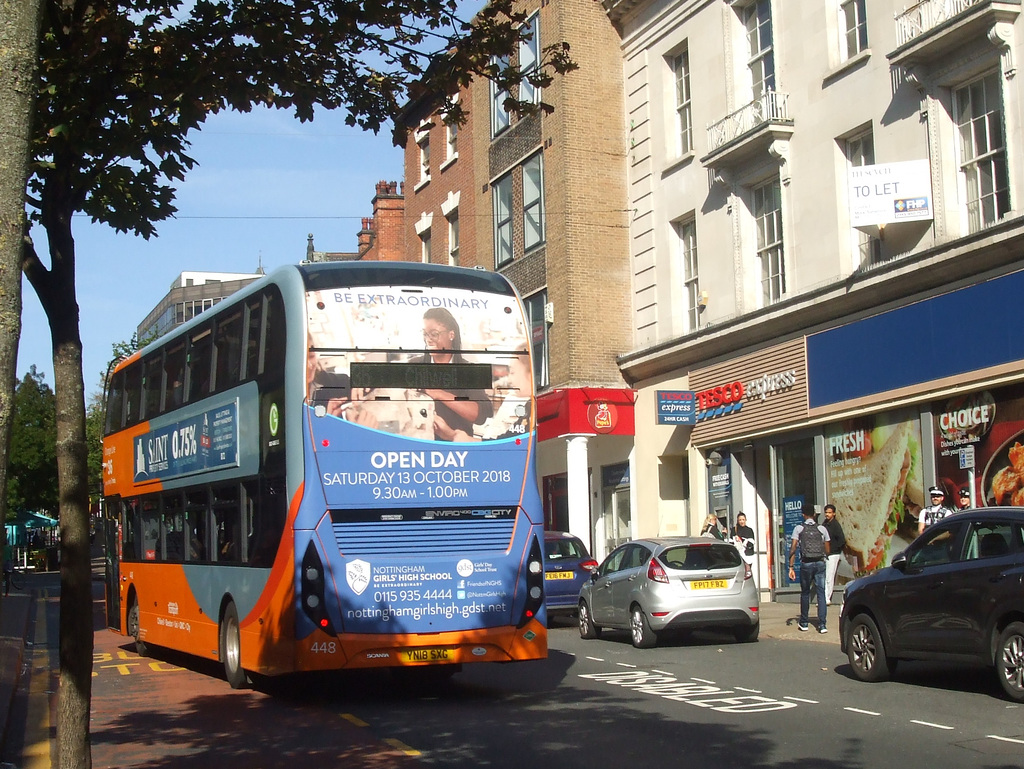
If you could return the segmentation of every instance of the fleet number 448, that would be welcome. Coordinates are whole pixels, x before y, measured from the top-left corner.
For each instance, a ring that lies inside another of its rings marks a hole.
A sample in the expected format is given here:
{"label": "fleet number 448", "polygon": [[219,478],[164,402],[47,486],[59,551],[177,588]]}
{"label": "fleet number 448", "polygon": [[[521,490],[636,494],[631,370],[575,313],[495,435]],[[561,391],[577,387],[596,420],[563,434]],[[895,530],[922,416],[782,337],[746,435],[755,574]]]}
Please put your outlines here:
{"label": "fleet number 448", "polygon": [[337,650],[337,643],[334,641],[325,641],[323,642],[313,642],[311,646],[311,652],[319,654],[334,654]]}

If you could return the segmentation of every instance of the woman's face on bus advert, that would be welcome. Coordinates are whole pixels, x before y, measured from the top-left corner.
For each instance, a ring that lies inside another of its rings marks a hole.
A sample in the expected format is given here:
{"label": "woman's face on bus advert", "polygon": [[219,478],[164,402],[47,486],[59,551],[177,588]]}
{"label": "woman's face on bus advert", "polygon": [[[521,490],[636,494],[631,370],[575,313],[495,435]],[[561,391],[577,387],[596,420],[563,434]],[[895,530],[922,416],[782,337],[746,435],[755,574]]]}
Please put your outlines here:
{"label": "woman's face on bus advert", "polygon": [[443,350],[451,350],[454,337],[454,332],[442,323],[432,318],[425,318],[424,323],[423,338],[425,345],[428,349]]}

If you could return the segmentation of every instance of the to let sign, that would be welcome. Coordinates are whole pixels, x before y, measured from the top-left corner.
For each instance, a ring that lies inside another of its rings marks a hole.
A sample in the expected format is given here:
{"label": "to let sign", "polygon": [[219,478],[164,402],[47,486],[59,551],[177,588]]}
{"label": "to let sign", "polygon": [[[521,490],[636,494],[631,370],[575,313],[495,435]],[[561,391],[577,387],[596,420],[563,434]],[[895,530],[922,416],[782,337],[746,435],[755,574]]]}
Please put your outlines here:
{"label": "to let sign", "polygon": [[928,160],[914,160],[901,162],[851,167],[849,173],[849,189],[851,224],[855,227],[875,226],[904,221],[931,220],[933,216],[931,194],[931,175]]}

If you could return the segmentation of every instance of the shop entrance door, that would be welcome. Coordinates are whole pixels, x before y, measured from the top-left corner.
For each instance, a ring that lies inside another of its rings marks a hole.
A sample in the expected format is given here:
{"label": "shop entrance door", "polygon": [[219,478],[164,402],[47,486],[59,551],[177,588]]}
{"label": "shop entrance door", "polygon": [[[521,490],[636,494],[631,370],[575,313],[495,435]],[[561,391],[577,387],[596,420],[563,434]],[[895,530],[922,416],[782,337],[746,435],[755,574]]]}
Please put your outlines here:
{"label": "shop entrance door", "polygon": [[812,437],[773,446],[774,496],[772,529],[774,534],[775,548],[773,569],[776,592],[800,592],[799,573],[796,581],[791,583],[788,577],[788,557],[793,529],[802,522],[801,507],[815,506],[816,498],[814,463],[814,442]]}
{"label": "shop entrance door", "polygon": [[604,550],[602,555],[609,553],[616,547],[627,541],[631,538],[631,514],[629,488],[625,487],[604,488],[603,499],[603,512]]}

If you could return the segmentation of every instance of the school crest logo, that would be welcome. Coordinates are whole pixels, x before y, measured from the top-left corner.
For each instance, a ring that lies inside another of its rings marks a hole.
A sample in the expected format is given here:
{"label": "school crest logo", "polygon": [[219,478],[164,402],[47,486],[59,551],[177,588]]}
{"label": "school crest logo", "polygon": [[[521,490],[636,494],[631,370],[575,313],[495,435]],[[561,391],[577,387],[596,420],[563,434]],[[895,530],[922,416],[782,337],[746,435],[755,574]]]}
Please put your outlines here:
{"label": "school crest logo", "polygon": [[370,582],[371,566],[368,562],[358,559],[346,563],[346,579],[349,586],[356,595],[361,595],[368,586]]}

